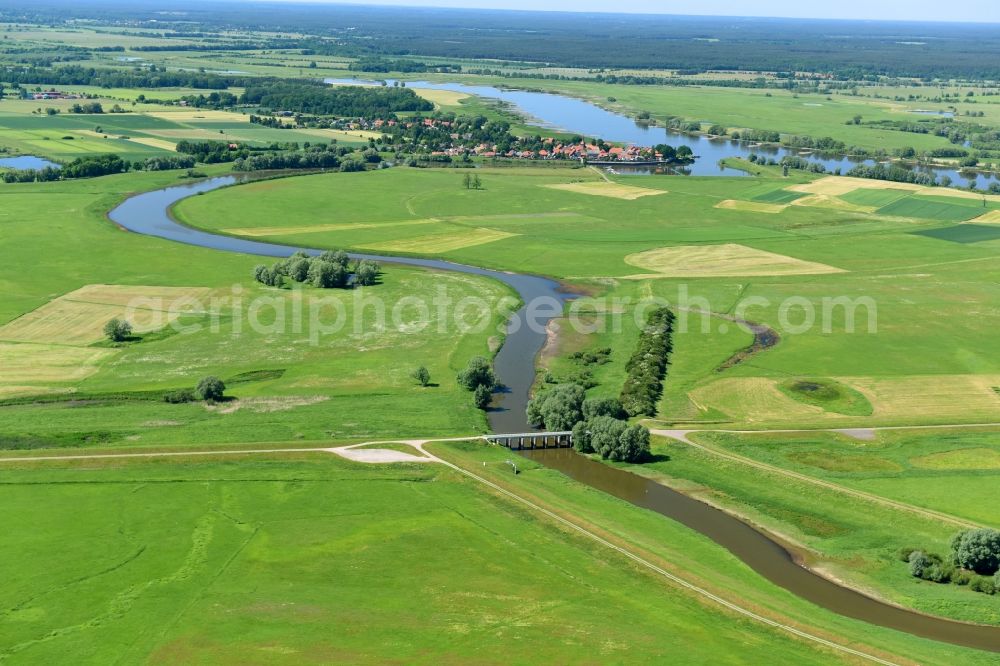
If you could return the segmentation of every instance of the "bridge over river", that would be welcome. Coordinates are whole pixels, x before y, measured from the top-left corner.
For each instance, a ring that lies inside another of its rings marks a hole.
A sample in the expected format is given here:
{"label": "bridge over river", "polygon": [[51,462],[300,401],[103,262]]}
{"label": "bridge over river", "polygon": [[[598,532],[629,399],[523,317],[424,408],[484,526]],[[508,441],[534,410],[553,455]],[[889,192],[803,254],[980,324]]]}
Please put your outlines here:
{"label": "bridge over river", "polygon": [[562,448],[570,448],[573,444],[573,435],[571,431],[561,431],[557,432],[537,432],[489,435],[485,436],[486,441],[504,446],[512,450]]}

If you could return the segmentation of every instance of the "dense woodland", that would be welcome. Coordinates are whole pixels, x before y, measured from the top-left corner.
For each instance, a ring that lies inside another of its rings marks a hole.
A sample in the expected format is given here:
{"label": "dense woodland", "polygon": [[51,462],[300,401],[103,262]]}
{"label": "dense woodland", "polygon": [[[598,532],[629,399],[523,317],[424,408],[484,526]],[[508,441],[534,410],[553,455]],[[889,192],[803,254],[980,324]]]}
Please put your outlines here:
{"label": "dense woodland", "polygon": [[[0,9],[0,20],[63,24],[68,16],[94,19],[121,26],[123,34],[138,27],[152,27],[169,37],[215,40],[228,49],[271,48],[301,48],[320,53],[378,58],[418,55],[458,59],[488,58],[590,68],[666,68],[693,71],[740,69],[769,72],[815,71],[853,79],[882,75],[1000,79],[1000,37],[990,25],[802,20],[516,12],[458,9],[421,9],[281,3],[253,3],[175,1],[178,19],[160,14],[158,5],[120,0],[95,0],[84,5],[74,0],[42,0]],[[249,30],[311,34],[315,38],[235,39],[214,36],[216,30]]]}

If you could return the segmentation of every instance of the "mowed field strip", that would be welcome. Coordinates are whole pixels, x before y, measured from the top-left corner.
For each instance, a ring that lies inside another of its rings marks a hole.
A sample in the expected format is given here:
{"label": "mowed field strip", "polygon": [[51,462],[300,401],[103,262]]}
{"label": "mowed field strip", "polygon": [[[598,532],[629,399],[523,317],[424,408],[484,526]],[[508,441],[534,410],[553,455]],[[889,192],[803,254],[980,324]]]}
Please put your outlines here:
{"label": "mowed field strip", "polygon": [[656,273],[630,276],[625,279],[644,279],[660,277],[705,277],[750,276],[811,275],[842,273],[842,269],[818,263],[806,261],[737,244],[681,246],[659,248],[626,256],[624,262],[636,267],[654,271]]}
{"label": "mowed field strip", "polygon": [[666,190],[644,188],[612,182],[602,181],[586,182],[555,184],[547,184],[542,187],[581,194],[627,200],[635,200],[645,197],[667,194]]}
{"label": "mowed field strip", "polygon": [[749,212],[775,214],[780,213],[787,208],[787,204],[776,204],[763,202],[735,200],[724,200],[715,205],[715,208]]}
{"label": "mowed field strip", "polygon": [[449,232],[363,245],[358,246],[362,248],[381,251],[425,253],[440,253],[470,247],[482,245],[517,236],[517,234],[490,229],[478,228],[457,233]]}
{"label": "mowed field strip", "polygon": [[234,228],[223,229],[224,233],[243,236],[258,237],[303,234],[391,227],[418,226],[439,223],[441,219],[423,219],[421,220],[408,220],[393,222],[361,223],[331,224],[323,224],[299,226]]}
{"label": "mowed field strip", "polygon": [[36,383],[63,383],[79,381],[95,373],[99,368],[101,362],[116,354],[118,350],[28,343],[0,343],[0,394],[9,396],[22,393],[52,392],[54,388],[40,390]]}
{"label": "mowed field strip", "polygon": [[0,341],[43,343],[67,345],[88,345],[103,339],[103,325],[112,318],[127,318],[138,333],[159,329],[168,324],[180,314],[179,305],[186,301],[201,299],[211,291],[205,288],[139,287],[104,285],[88,285],[58,298],[0,327]]}
{"label": "mowed field strip", "polygon": [[88,285],[60,297],[0,327],[0,394],[9,396],[23,393],[30,394],[59,391],[50,385],[81,381],[97,372],[102,362],[117,354],[119,350],[88,347],[104,338],[103,327],[112,318],[128,319],[137,334],[160,329],[169,324],[212,291],[206,288]]}

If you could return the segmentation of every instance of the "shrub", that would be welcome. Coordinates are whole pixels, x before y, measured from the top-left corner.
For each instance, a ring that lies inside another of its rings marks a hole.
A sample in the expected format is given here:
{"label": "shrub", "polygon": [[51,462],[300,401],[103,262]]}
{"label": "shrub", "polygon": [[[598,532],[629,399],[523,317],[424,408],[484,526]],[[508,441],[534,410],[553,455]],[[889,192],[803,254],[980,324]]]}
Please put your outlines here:
{"label": "shrub", "polygon": [[303,282],[307,279],[310,265],[309,259],[305,258],[295,258],[289,262],[287,271],[288,277],[297,282]]}
{"label": "shrub", "polygon": [[172,404],[179,404],[197,401],[197,398],[194,391],[190,389],[178,389],[180,390],[169,391],[163,395],[163,401]]}
{"label": "shrub", "polygon": [[574,447],[579,453],[592,453],[594,450],[591,443],[588,424],[582,421],[574,425],[572,432],[572,436]]}
{"label": "shrub", "polygon": [[919,578],[923,578],[927,572],[936,562],[923,551],[917,550],[911,552],[908,558],[910,574],[915,577]]}
{"label": "shrub", "polygon": [[483,410],[487,409],[492,399],[493,392],[491,388],[481,384],[482,385],[477,386],[473,393],[474,403],[478,409]]}
{"label": "shrub", "polygon": [[377,262],[370,260],[361,260],[358,264],[355,270],[355,281],[358,286],[369,286],[375,284],[380,271],[380,266]]}
{"label": "shrub", "polygon": [[969,583],[969,588],[974,591],[990,595],[996,594],[996,587],[993,578],[980,576],[974,576]]}
{"label": "shrub", "polygon": [[224,398],[225,385],[222,380],[214,376],[209,376],[202,379],[198,384],[195,393],[198,398],[210,402],[218,401]]}
{"label": "shrub", "polygon": [[430,374],[426,367],[420,366],[411,373],[411,377],[415,380],[422,386],[426,387],[430,382]]}
{"label": "shrub", "polygon": [[133,330],[131,324],[124,320],[117,318],[113,318],[106,323],[103,329],[105,336],[110,340],[114,342],[121,342],[127,340],[131,335]]}
{"label": "shrub", "polygon": [[1000,568],[1000,531],[988,528],[964,530],[956,535],[951,542],[952,554],[954,563],[961,567],[983,575],[994,575]]}
{"label": "shrub", "polygon": [[582,408],[583,417],[588,420],[598,416],[608,416],[618,419],[625,419],[626,413],[619,399],[612,398],[595,398],[584,401]]}
{"label": "shrub", "polygon": [[311,262],[308,273],[308,278],[312,285],[318,288],[334,288],[347,286],[348,278],[348,274],[343,265],[320,259]]}
{"label": "shrub", "polygon": [[469,391],[474,391],[480,386],[485,386],[491,390],[495,388],[497,384],[496,377],[490,363],[485,357],[478,356],[471,359],[465,369],[459,373],[456,378],[458,383]]}

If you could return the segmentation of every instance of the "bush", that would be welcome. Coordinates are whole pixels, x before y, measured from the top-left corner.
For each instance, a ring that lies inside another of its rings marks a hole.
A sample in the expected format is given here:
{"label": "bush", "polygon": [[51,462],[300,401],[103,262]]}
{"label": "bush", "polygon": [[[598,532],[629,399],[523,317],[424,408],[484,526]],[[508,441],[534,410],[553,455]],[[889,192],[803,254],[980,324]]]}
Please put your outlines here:
{"label": "bush", "polygon": [[619,399],[611,398],[595,398],[584,401],[582,408],[583,416],[587,421],[597,416],[609,416],[613,418],[620,419],[626,418],[626,413]]}
{"label": "bush", "polygon": [[355,283],[359,286],[367,286],[374,285],[380,272],[380,266],[377,262],[370,260],[361,260],[358,264],[355,270]]}
{"label": "bush", "polygon": [[195,392],[197,397],[202,400],[210,402],[220,401],[224,398],[225,386],[224,382],[220,379],[214,376],[209,376],[202,379],[198,384]]}
{"label": "bush", "polygon": [[927,554],[922,551],[917,550],[911,552],[908,558],[910,575],[919,578],[923,578],[926,572],[934,563],[932,559]]}
{"label": "bush", "polygon": [[977,576],[972,578],[969,584],[969,588],[974,591],[990,595],[996,594],[996,587],[993,578],[980,576]]}
{"label": "bush", "polygon": [[572,432],[572,436],[574,447],[579,453],[592,453],[594,450],[590,440],[589,427],[586,422],[581,421],[574,425]]}
{"label": "bush", "polygon": [[1000,531],[987,528],[966,530],[956,535],[951,542],[952,554],[954,563],[961,567],[983,575],[994,575],[1000,568]]}
{"label": "bush", "polygon": [[492,400],[493,390],[485,385],[480,385],[475,388],[473,396],[474,398],[474,403],[477,408],[485,411]]}
{"label": "bush", "polygon": [[422,386],[426,387],[430,382],[430,374],[426,367],[420,366],[411,373],[411,377],[415,380]]}
{"label": "bush", "polygon": [[106,323],[103,329],[105,336],[110,340],[114,342],[121,342],[127,340],[132,334],[133,329],[130,323],[124,320],[117,318],[113,318]]}
{"label": "bush", "polygon": [[635,463],[644,461],[650,453],[649,442],[650,435],[647,429],[639,425],[630,425],[625,422],[606,416],[599,416],[585,423],[589,436],[589,446],[604,459],[615,461]]}
{"label": "bush", "polygon": [[289,262],[287,270],[288,277],[296,282],[303,282],[307,279],[310,266],[310,261],[306,258],[295,258]]}
{"label": "bush", "polygon": [[496,377],[489,361],[484,357],[479,356],[470,359],[466,368],[457,375],[456,379],[459,384],[470,391],[474,391],[480,386],[485,386],[492,391],[496,387],[497,383]]}
{"label": "bush", "polygon": [[172,404],[179,404],[193,402],[197,400],[197,398],[194,391],[190,389],[178,389],[180,390],[169,391],[163,395],[163,401]]}
{"label": "bush", "polygon": [[533,425],[541,425],[551,431],[566,431],[572,429],[575,424],[583,420],[582,408],[585,396],[583,387],[575,384],[563,384],[555,387],[539,394],[528,404],[527,415],[529,422]]}

